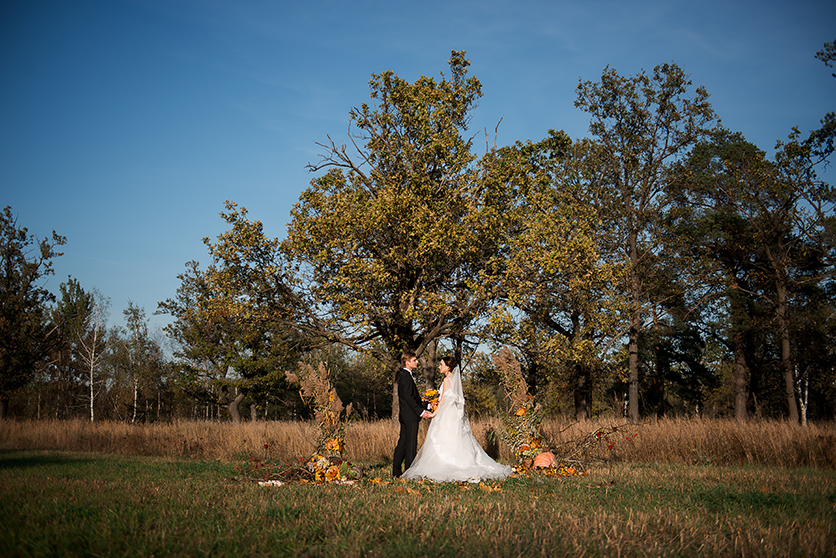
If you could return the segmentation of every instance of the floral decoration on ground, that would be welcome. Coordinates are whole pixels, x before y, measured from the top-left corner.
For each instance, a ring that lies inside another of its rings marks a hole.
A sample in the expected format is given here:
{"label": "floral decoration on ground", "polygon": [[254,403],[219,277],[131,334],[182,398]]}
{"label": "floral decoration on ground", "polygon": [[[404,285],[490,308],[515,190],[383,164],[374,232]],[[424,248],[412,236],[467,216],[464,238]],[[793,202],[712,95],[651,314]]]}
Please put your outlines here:
{"label": "floral decoration on ground", "polygon": [[608,461],[615,456],[615,440],[622,436],[628,442],[633,442],[638,435],[636,425],[625,424],[602,427],[575,440],[560,444],[548,440],[541,430],[544,414],[543,410],[529,393],[527,381],[515,356],[507,347],[502,347],[497,355],[493,355],[493,361],[500,373],[501,381],[510,404],[509,411],[501,413],[502,425],[498,432],[500,439],[510,447],[517,460],[514,470],[517,475],[526,475],[531,472],[538,472],[550,476],[580,476],[589,474],[588,463],[594,461]]}
{"label": "floral decoration on ground", "polygon": [[352,483],[362,477],[362,470],[344,459],[345,443],[345,436],[350,420],[352,405],[344,407],[336,391],[332,386],[329,372],[324,363],[320,363],[318,369],[300,361],[298,373],[285,372],[288,383],[300,383],[300,395],[303,401],[310,406],[314,414],[314,421],[318,430],[318,436],[315,442],[315,451],[301,469],[309,474],[309,478],[303,480],[320,483]]}
{"label": "floral decoration on ground", "polygon": [[633,444],[638,435],[639,425],[627,423],[622,423],[599,428],[577,439],[566,442],[556,447],[554,451],[560,455],[564,460],[574,460],[587,462],[594,461],[609,461],[617,457],[617,443],[622,440]]}
{"label": "floral decoration on ground", "polygon": [[535,458],[544,451],[545,446],[540,427],[544,418],[543,409],[537,404],[529,393],[527,383],[521,371],[519,362],[507,347],[502,347],[497,355],[493,355],[493,361],[500,373],[502,384],[506,392],[506,397],[509,401],[509,411],[500,413],[502,424],[498,432],[500,439],[508,445],[517,459],[517,468],[530,469]]}
{"label": "floral decoration on ground", "polygon": [[[558,477],[585,476],[590,472],[588,464],[594,461],[606,461],[615,457],[615,443],[618,437],[632,443],[638,435],[636,425],[623,424],[600,428],[577,439],[559,444],[548,441],[540,429],[545,415],[528,391],[528,387],[517,360],[509,349],[503,347],[494,358],[494,363],[500,371],[510,410],[501,414],[502,425],[498,432],[500,439],[508,444],[517,460],[512,477],[539,475]],[[305,461],[300,459],[298,466],[287,466],[252,457],[247,468],[238,471],[248,478],[259,481],[262,486],[280,486],[284,483],[295,481],[300,482],[354,484],[363,477],[362,469],[344,459],[345,435],[350,421],[351,405],[345,408],[331,383],[328,371],[324,364],[320,363],[318,370],[301,362],[299,373],[285,373],[289,382],[301,384],[300,396],[312,409],[319,434],[315,443],[316,451]],[[424,393],[426,403],[438,403],[438,390],[430,389]],[[373,478],[364,484],[385,486],[391,481]]]}

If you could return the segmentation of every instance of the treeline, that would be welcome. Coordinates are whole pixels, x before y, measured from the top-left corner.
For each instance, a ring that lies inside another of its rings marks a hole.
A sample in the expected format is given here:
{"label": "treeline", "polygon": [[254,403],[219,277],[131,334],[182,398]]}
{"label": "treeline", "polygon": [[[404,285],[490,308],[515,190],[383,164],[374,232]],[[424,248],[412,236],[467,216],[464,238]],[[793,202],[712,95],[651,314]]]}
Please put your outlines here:
{"label": "treeline", "polygon": [[[631,77],[606,68],[598,82],[579,82],[575,106],[590,116],[590,138],[576,139],[550,129],[545,139],[475,152],[469,116],[483,92],[462,52],[452,52],[449,76],[406,82],[389,70],[371,78],[371,101],[349,112],[349,143],[323,142],[321,160],[309,166],[316,175],[293,208],[285,239],[271,238],[231,200],[222,215],[230,228],[216,239],[204,239],[211,261],[207,267],[189,261],[176,294],[156,309],[174,318],[166,330],[174,358],[163,358],[162,340],[149,337],[143,310],[128,305],[127,330],[96,333],[98,301],[70,278],[54,305],[43,292],[32,311],[31,329],[47,340],[28,362],[2,357],[3,395],[18,415],[79,416],[87,402],[91,419],[151,420],[173,418],[295,418],[307,412],[283,373],[302,361],[328,364],[339,395],[370,419],[396,413],[391,380],[403,350],[421,355],[426,385],[434,385],[436,364],[443,353],[454,353],[464,365],[469,411],[477,415],[503,412],[505,400],[488,354],[502,346],[513,348],[538,402],[552,413],[586,418],[605,411],[637,421],[646,416],[784,417],[795,423],[833,418],[836,396],[834,286],[836,194],[817,174],[832,155],[836,116],[830,112],[809,135],[791,129],[770,155],[720,124],[703,87],[695,87],[681,68],[669,63]],[[836,57],[836,43],[828,43],[816,56],[829,66]],[[43,267],[62,238],[41,244]],[[18,233],[7,207],[4,234]],[[8,342],[4,356],[18,350]]]}

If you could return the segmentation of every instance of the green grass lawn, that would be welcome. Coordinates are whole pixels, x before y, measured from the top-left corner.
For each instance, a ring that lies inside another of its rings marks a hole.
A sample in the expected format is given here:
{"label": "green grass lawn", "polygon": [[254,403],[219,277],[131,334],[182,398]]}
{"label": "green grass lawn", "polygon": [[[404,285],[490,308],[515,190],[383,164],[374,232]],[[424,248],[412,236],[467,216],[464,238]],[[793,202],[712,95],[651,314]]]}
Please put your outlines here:
{"label": "green grass lawn", "polygon": [[364,480],[352,486],[291,483],[283,486],[260,486],[241,472],[247,464],[163,458],[47,451],[1,451],[0,456],[0,556],[431,556],[435,557],[534,556],[836,556],[836,471],[825,470],[701,465],[621,464],[593,469],[584,477],[548,477],[540,474],[487,484],[426,484],[389,481],[387,464],[368,465]]}

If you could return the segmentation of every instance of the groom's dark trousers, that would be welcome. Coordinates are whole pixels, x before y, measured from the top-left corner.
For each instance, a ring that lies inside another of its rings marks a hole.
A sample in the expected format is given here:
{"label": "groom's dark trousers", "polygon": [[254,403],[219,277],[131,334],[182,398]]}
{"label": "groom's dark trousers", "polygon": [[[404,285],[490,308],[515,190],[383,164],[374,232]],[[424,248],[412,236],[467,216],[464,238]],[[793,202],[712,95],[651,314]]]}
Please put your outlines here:
{"label": "groom's dark trousers", "polygon": [[418,390],[411,373],[406,369],[401,369],[398,378],[398,388],[400,436],[393,456],[393,477],[398,479],[404,471],[410,467],[417,453],[417,441],[419,426],[424,407]]}

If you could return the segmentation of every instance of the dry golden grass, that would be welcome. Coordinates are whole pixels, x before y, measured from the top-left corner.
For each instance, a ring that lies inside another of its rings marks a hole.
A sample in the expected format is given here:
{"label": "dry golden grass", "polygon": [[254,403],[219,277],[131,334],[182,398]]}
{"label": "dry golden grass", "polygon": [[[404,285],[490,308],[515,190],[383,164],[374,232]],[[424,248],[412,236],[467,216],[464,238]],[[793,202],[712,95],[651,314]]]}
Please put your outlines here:
{"label": "dry golden grass", "polygon": [[543,431],[557,443],[569,446],[598,426],[617,425],[620,432],[610,436],[613,445],[612,456],[616,460],[639,462],[699,463],[724,464],[757,464],[793,467],[802,466],[836,469],[836,427],[833,423],[809,424],[804,427],[780,421],[754,421],[744,424],[729,420],[659,419],[636,425],[614,422],[605,423],[593,422],[569,424],[552,421],[545,424]]}
{"label": "dry golden grass", "polygon": [[304,422],[258,422],[224,423],[181,421],[169,423],[133,424],[118,422],[90,422],[82,420],[63,421],[6,421],[0,424],[0,447],[7,449],[54,449],[134,455],[179,456],[203,459],[231,460],[245,455],[252,455],[288,458],[309,454],[313,446],[311,441],[315,438],[314,428]]}
{"label": "dry golden grass", "polygon": [[[654,462],[724,464],[755,464],[791,467],[804,466],[836,470],[836,425],[831,423],[796,426],[777,421],[760,421],[743,424],[728,420],[661,419],[633,425],[611,420],[578,422],[555,419],[544,422],[544,434],[554,442],[559,454],[567,454],[599,428],[618,427],[618,431],[580,455],[585,458],[633,462]],[[313,451],[317,431],[306,422],[267,422],[219,423],[186,421],[135,425],[120,422],[54,421],[6,421],[0,422],[0,449],[52,449],[137,455],[177,456],[228,461],[250,456],[286,460],[306,459]],[[346,457],[355,462],[378,463],[389,461],[398,438],[398,422],[385,420],[376,422],[355,422],[350,425],[346,437]],[[473,422],[473,433],[484,448],[489,446],[489,430],[499,427],[498,419]],[[507,446],[499,442],[496,453],[501,461],[510,462],[512,457]],[[422,423],[419,445],[423,440],[428,422]]]}

